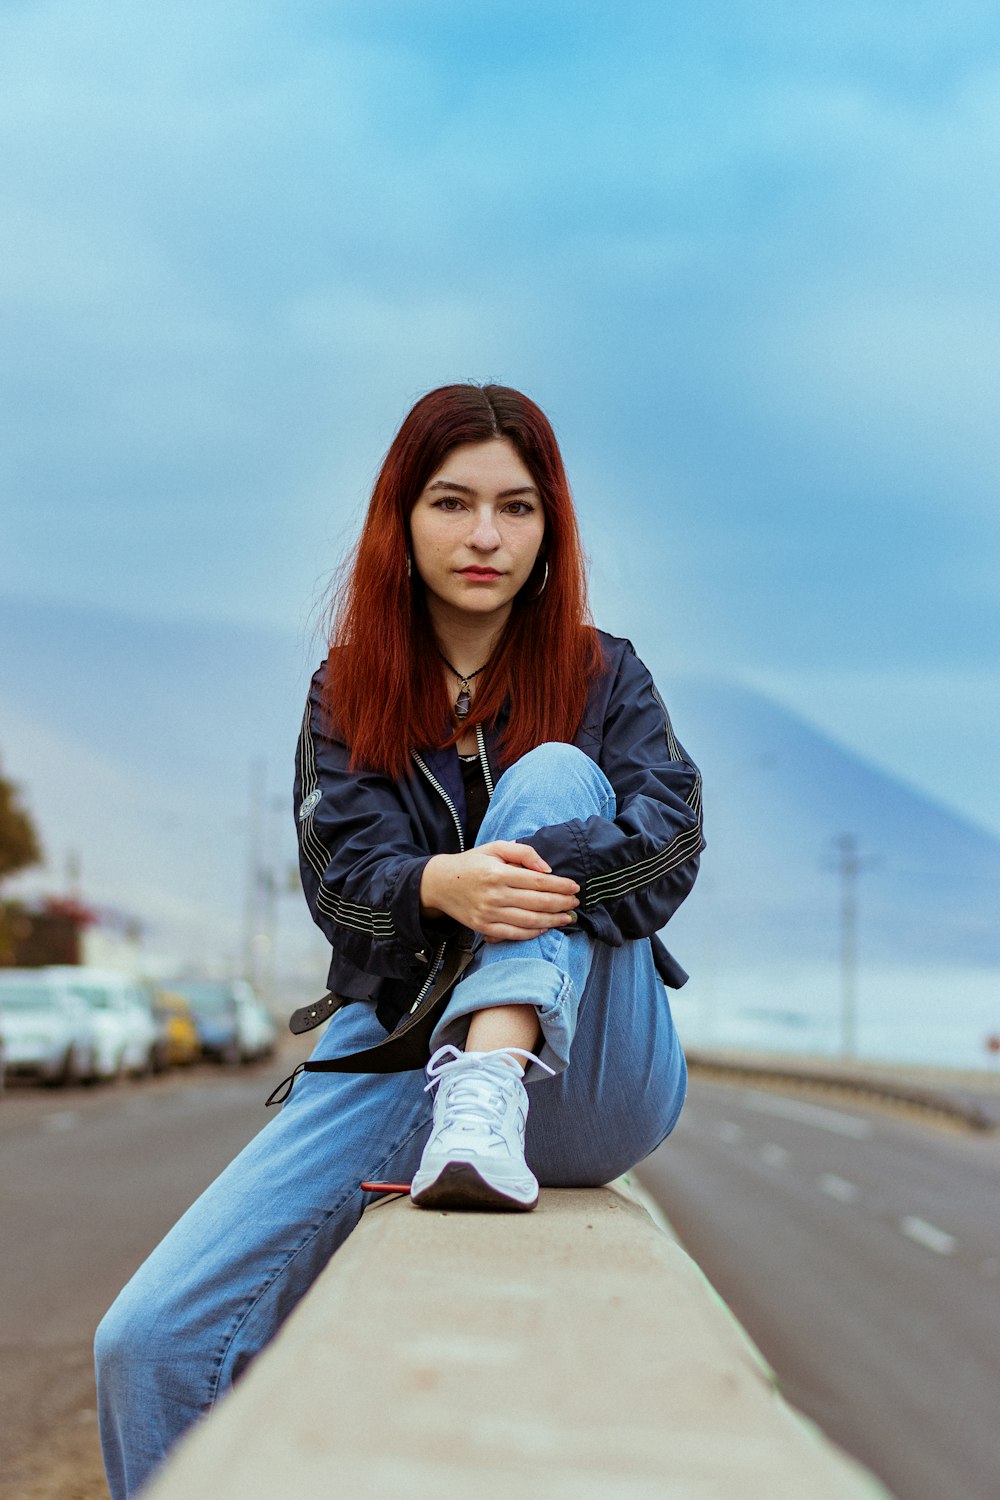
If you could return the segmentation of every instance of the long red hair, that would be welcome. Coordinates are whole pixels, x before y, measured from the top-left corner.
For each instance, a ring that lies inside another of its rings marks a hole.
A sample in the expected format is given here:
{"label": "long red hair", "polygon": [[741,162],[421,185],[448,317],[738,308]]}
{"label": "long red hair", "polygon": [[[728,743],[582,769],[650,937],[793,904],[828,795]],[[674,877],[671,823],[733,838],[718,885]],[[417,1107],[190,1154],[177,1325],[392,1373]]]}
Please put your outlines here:
{"label": "long red hair", "polygon": [[[571,741],[584,713],[589,682],[601,666],[601,652],[588,610],[584,561],[573,504],[555,434],[546,416],[530,398],[508,387],[469,384],[443,386],[424,395],[409,412],[391,445],[377,477],[360,538],[343,571],[330,608],[330,661],[323,690],[330,719],[351,751],[351,766],[372,768],[397,778],[411,769],[409,751],[454,743],[470,726],[495,720],[505,704],[510,713],[498,748],[506,766],[543,741]],[[510,439],[538,488],[544,506],[545,532],[535,569],[518,595],[467,718],[456,729],[420,578],[410,565],[409,515],[423,489],[453,447],[498,438]]]}

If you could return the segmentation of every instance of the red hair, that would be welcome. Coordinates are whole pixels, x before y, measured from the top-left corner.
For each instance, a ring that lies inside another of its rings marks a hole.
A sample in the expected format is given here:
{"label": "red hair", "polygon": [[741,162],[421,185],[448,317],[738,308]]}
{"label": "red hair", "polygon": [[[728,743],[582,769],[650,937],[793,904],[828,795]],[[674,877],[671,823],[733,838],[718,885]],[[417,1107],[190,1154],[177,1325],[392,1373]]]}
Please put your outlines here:
{"label": "red hair", "polygon": [[[397,778],[411,769],[409,751],[454,743],[469,727],[494,720],[506,704],[510,715],[500,741],[501,762],[508,766],[541,742],[572,740],[584,712],[589,683],[603,661],[587,605],[584,560],[571,496],[556,438],[547,417],[527,396],[504,386],[460,384],[429,391],[409,412],[391,445],[377,477],[359,541],[345,568],[330,609],[330,663],[323,690],[330,718],[351,751],[352,767],[366,766]],[[409,516],[423,489],[453,447],[497,438],[509,439],[531,475],[543,502],[546,529],[534,570],[517,597],[467,717],[456,729],[419,575],[410,566]]]}

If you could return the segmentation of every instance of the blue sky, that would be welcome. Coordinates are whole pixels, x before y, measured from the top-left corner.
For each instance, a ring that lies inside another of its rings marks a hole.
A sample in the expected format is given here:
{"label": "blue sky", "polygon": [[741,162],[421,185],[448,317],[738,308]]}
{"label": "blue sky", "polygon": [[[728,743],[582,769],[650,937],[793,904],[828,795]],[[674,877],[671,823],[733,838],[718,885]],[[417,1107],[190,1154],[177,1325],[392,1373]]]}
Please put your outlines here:
{"label": "blue sky", "polygon": [[300,628],[353,528],[379,459],[407,407],[422,390],[451,379],[498,379],[529,391],[550,414],[561,438],[589,546],[597,619],[686,670],[749,681],[988,827],[1000,830],[998,391],[1000,371],[1000,13],[990,4],[607,4],[189,3],[0,2],[0,220],[5,224],[0,352],[0,592],[176,619],[213,618]]}

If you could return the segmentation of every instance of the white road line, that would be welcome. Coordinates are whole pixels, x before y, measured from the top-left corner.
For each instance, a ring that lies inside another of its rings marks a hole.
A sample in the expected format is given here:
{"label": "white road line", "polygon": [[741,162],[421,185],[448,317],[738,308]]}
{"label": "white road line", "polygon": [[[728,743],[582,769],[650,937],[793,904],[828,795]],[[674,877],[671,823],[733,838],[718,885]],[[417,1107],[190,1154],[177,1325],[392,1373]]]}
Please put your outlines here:
{"label": "white road line", "polygon": [[950,1255],[956,1250],[958,1242],[954,1237],[918,1217],[908,1216],[901,1220],[899,1226],[903,1234],[924,1247],[940,1255]]}
{"label": "white road line", "polygon": [[720,1138],[724,1141],[731,1144],[740,1141],[744,1134],[743,1127],[733,1122],[726,1120],[719,1123],[717,1127],[717,1132]]}
{"label": "white road line", "polygon": [[769,1166],[781,1168],[788,1164],[791,1153],[785,1148],[775,1143],[767,1143],[760,1147],[759,1154],[762,1160]]}
{"label": "white road line", "polygon": [[60,1111],[44,1116],[41,1129],[47,1133],[60,1133],[69,1131],[75,1128],[79,1122],[81,1117],[77,1111]]}
{"label": "white road line", "polygon": [[742,1095],[745,1107],[761,1113],[812,1125],[833,1133],[857,1139],[868,1138],[872,1132],[871,1122],[865,1119],[806,1102],[748,1090]]}
{"label": "white road line", "polygon": [[835,1174],[827,1173],[819,1176],[818,1183],[821,1190],[831,1197],[842,1203],[850,1203],[856,1201],[859,1191],[857,1187],[852,1183]]}

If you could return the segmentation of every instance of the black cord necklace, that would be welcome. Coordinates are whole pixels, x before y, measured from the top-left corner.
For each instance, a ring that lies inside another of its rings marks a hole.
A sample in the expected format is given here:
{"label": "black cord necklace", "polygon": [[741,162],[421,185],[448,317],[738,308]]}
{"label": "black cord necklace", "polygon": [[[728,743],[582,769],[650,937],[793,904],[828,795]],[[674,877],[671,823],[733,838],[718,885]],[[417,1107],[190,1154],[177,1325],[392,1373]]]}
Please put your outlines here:
{"label": "black cord necklace", "polygon": [[483,671],[488,663],[466,676],[459,672],[438,649],[438,654],[443,662],[459,681],[460,687],[453,711],[457,719],[464,720],[469,713],[471,700],[469,690],[469,683]]}

